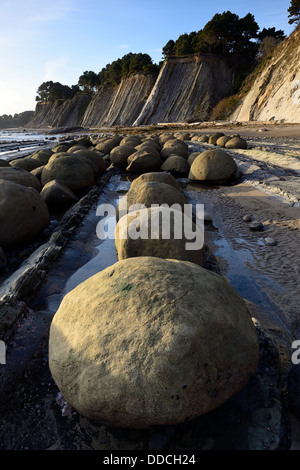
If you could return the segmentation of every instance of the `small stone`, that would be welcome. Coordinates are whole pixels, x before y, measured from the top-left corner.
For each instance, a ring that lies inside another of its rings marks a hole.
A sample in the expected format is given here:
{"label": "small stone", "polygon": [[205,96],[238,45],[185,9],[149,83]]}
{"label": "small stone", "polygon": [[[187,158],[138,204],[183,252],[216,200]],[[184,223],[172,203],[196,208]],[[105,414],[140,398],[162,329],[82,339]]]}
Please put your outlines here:
{"label": "small stone", "polygon": [[276,246],[277,244],[276,240],[272,239],[274,238],[268,237],[265,240],[265,244],[269,246]]}
{"label": "small stone", "polygon": [[262,231],[264,227],[262,223],[258,221],[254,221],[252,222],[251,222],[250,226],[250,230],[255,231]]}
{"label": "small stone", "polygon": [[246,215],[243,217],[243,221],[246,222],[251,222],[252,220],[252,216],[250,215]]}

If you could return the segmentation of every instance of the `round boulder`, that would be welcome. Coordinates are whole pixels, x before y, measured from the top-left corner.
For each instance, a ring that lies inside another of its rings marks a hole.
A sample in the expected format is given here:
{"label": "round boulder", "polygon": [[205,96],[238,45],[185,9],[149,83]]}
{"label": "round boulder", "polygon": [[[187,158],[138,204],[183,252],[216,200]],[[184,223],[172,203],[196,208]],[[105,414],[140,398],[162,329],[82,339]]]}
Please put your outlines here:
{"label": "round boulder", "polygon": [[178,191],[182,191],[180,185],[176,180],[170,173],[164,172],[150,172],[141,175],[132,181],[131,185],[131,189],[132,188],[137,185],[148,182],[154,182],[168,184],[172,186],[178,190]]}
{"label": "round boulder", "polygon": [[52,180],[45,185],[42,190],[40,194],[46,203],[48,207],[56,207],[67,206],[73,204],[78,201],[78,198],[69,188],[55,180]]}
{"label": "round boulder", "polygon": [[175,210],[165,207],[152,207],[128,215],[121,218],[118,223],[115,230],[115,244],[118,261],[129,257],[149,256],[189,261],[202,266],[204,262],[203,243],[203,232],[200,226],[194,224],[190,216],[179,210]]}
{"label": "round boulder", "polygon": [[175,425],[189,421],[216,408],[242,389],[256,369],[258,358],[258,343],[256,331],[244,301],[224,278],[190,262],[163,259],[152,257],[137,257],[120,261],[86,280],[65,296],[51,323],[49,342],[49,364],[52,375],[65,400],[84,416],[110,426],[128,428],[148,428],[154,425]]}
{"label": "round boulder", "polygon": [[161,205],[166,203],[169,207],[177,203],[184,210],[184,204],[188,204],[184,195],[174,187],[169,184],[154,182],[146,182],[141,184],[132,186],[125,196],[121,200],[117,208],[117,220],[124,215],[126,211],[128,212],[135,210],[134,205],[138,205],[143,208],[149,208],[153,204]]}
{"label": "round boulder", "polygon": [[36,190],[11,181],[0,179],[0,246],[13,245],[27,242],[34,238],[44,228],[49,224],[49,215],[48,208],[41,196]]}
{"label": "round boulder", "polygon": [[128,166],[126,167],[126,171],[134,173],[139,174],[147,172],[152,172],[160,169],[162,162],[159,152],[154,149],[153,148],[150,152],[145,150],[140,150],[135,152],[128,157]]}
{"label": "round boulder", "polygon": [[231,139],[225,144],[225,148],[230,149],[247,149],[248,147],[246,140],[243,139],[239,137],[235,137]]}
{"label": "round boulder", "polygon": [[225,147],[226,143],[231,140],[231,138],[227,136],[223,136],[221,137],[216,141],[216,145],[220,146],[221,147]]}
{"label": "round boulder", "polygon": [[116,166],[120,168],[124,168],[125,169],[128,165],[128,164],[127,160],[129,156],[136,152],[136,150],[132,144],[126,143],[128,144],[123,144],[115,147],[115,148],[111,150],[110,155],[110,162],[114,164]]}
{"label": "round boulder", "polygon": [[41,184],[38,178],[26,170],[21,168],[11,167],[0,167],[0,179],[3,179],[15,182],[15,183],[20,184],[27,187],[31,187],[35,189],[39,192],[41,191]]}
{"label": "round boulder", "polygon": [[12,167],[16,168],[20,168],[28,171],[29,172],[38,167],[43,165],[43,162],[38,159],[39,158],[34,159],[29,157],[23,157],[25,158],[21,158],[14,160],[13,159],[10,163]]}
{"label": "round boulder", "polygon": [[208,143],[213,144],[211,145],[216,145],[217,141],[220,137],[224,136],[224,133],[215,133],[210,136],[209,135]]}
{"label": "round boulder", "polygon": [[100,176],[104,174],[106,170],[106,166],[105,162],[101,156],[99,152],[86,149],[82,149],[78,150],[75,150],[74,154],[83,157],[92,162],[96,167],[96,172],[97,176]]}
{"label": "round boulder", "polygon": [[234,159],[227,153],[222,150],[207,150],[199,155],[194,161],[191,166],[189,174],[189,179],[194,180],[213,182],[222,182],[227,180],[237,171],[237,166]]}
{"label": "round boulder", "polygon": [[188,145],[183,141],[178,139],[175,139],[168,141],[164,144],[162,149],[160,153],[161,158],[164,162],[169,156],[174,155],[179,155],[187,159],[189,154],[188,149]]}
{"label": "round boulder", "polygon": [[94,185],[94,171],[88,164],[77,156],[69,155],[71,156],[58,158],[57,156],[53,161],[49,161],[47,165],[43,169],[41,180],[43,186],[51,180],[56,180],[73,191],[79,190]]}
{"label": "round boulder", "polygon": [[184,157],[177,155],[172,155],[166,159],[164,162],[161,167],[161,170],[165,171],[169,171],[169,172],[182,175],[186,175],[189,173],[190,167],[189,163],[188,162]]}

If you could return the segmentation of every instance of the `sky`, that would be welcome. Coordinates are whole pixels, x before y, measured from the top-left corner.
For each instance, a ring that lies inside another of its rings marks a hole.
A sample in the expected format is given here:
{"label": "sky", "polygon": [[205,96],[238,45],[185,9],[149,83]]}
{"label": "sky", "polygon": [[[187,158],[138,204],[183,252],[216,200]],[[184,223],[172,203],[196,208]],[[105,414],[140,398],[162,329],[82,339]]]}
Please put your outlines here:
{"label": "sky", "polygon": [[219,0],[79,0],[0,0],[0,115],[17,113],[35,109],[37,89],[45,81],[59,82],[71,86],[76,84],[82,72],[91,70],[97,73],[108,64],[129,53],[148,53],[155,64],[162,60],[162,48],[171,39],[175,40],[182,34],[200,30],[216,14],[228,10],[242,17],[251,12],[261,29],[275,26],[276,29],[282,29],[288,36],[295,27],[288,24],[288,15],[287,10],[291,0],[230,0],[226,2]]}

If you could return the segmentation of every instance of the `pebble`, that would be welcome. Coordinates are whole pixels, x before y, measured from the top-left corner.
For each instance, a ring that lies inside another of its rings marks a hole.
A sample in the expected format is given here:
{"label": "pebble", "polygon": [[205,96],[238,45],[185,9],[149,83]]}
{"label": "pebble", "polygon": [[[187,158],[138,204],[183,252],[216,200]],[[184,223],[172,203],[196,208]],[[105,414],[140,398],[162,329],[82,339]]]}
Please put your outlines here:
{"label": "pebble", "polygon": [[274,246],[278,244],[277,243],[273,238],[269,237],[268,236],[265,240],[265,244],[270,246]]}
{"label": "pebble", "polygon": [[250,215],[246,215],[243,217],[243,221],[246,222],[251,222],[252,220],[252,216]]}
{"label": "pebble", "polygon": [[250,230],[255,231],[262,231],[264,227],[262,223],[258,221],[254,221],[252,222],[251,222],[250,226]]}

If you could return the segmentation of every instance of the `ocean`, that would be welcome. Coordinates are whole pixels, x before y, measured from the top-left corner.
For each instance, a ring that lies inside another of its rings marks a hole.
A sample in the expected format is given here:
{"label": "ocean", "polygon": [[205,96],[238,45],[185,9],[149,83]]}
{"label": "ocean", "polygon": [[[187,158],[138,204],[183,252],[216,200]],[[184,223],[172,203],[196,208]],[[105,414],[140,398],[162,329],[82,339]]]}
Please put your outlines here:
{"label": "ocean", "polygon": [[0,158],[2,159],[9,160],[27,155],[36,151],[42,148],[46,148],[52,146],[57,141],[59,137],[58,135],[52,136],[47,135],[41,132],[35,131],[24,130],[14,129],[5,129],[0,131]]}

